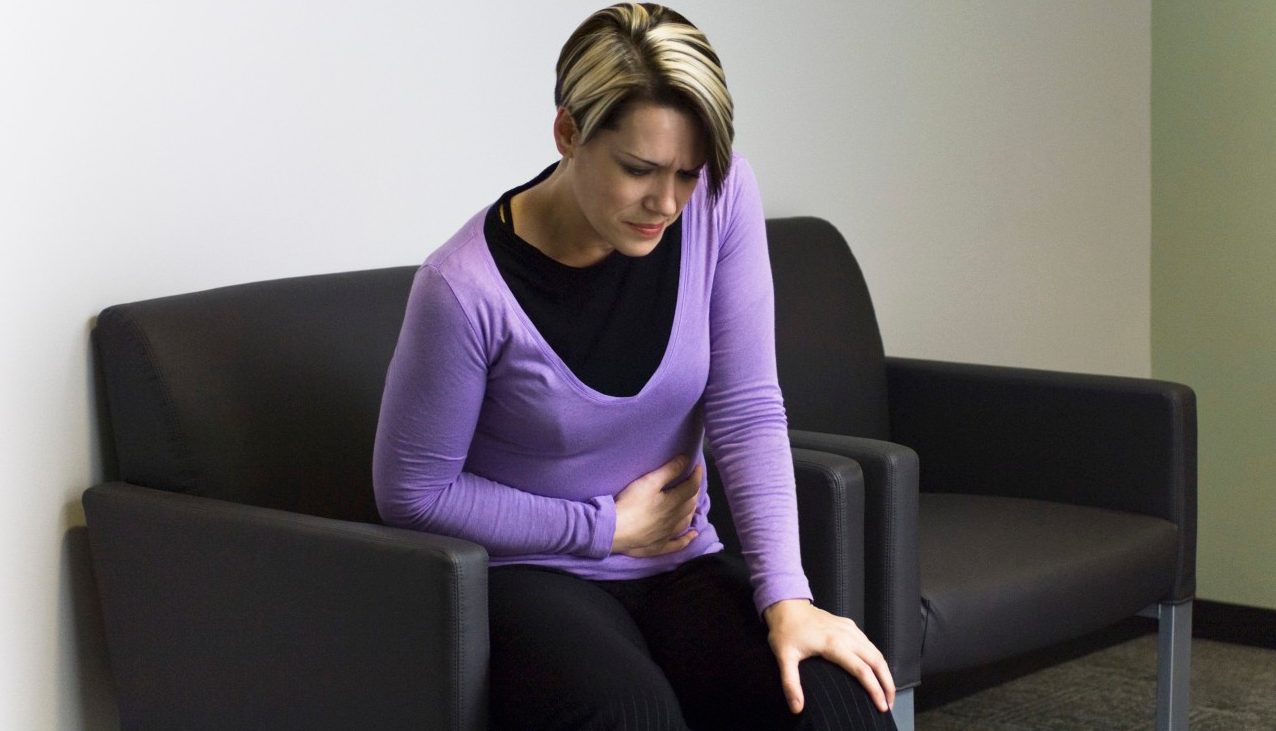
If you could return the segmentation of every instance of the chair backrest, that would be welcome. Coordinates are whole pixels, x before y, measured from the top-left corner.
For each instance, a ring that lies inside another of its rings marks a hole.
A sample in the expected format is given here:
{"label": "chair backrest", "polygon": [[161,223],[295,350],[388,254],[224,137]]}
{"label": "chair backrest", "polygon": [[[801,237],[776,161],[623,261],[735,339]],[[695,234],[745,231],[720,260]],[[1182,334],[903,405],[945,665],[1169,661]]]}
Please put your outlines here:
{"label": "chair backrest", "polygon": [[776,336],[778,372],[791,428],[881,439],[890,437],[884,352],[871,298],[864,277],[846,241],[832,224],[816,217],[768,219],[767,228],[776,299]]}
{"label": "chair backrest", "polygon": [[371,482],[371,454],[386,370],[396,343],[415,267],[405,267],[267,281],[114,306],[100,313],[93,335],[107,411],[107,448],[114,447],[115,478],[141,485],[322,516],[377,522]]}

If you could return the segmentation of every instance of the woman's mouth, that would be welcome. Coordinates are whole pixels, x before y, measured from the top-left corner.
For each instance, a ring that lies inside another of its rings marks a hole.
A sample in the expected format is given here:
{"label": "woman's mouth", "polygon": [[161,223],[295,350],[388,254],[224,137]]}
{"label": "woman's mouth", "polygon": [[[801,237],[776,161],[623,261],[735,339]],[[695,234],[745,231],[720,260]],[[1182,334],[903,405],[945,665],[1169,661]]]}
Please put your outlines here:
{"label": "woman's mouth", "polygon": [[643,238],[649,239],[658,237],[662,232],[664,228],[664,224],[640,224],[632,222],[627,222],[628,225]]}

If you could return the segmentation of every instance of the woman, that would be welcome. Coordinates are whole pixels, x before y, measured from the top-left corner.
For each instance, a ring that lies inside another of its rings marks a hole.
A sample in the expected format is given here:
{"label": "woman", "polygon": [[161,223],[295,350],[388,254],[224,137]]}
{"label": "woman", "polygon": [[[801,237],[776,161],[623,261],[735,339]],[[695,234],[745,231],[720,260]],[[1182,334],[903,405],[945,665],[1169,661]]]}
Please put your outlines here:
{"label": "woman", "polygon": [[[421,266],[387,380],[376,444],[374,475],[379,509],[387,523],[470,539],[489,551],[492,724],[504,728],[894,728],[887,710],[895,691],[886,663],[853,622],[814,608],[799,558],[792,462],[775,370],[771,286],[760,197],[748,163],[732,153],[732,104],[716,54],[699,30],[671,9],[624,3],[595,13],[570,36],[558,60],[553,135],[562,159],[476,216]],[[724,554],[708,515],[701,441],[707,435],[715,453],[744,550],[744,562]]]}

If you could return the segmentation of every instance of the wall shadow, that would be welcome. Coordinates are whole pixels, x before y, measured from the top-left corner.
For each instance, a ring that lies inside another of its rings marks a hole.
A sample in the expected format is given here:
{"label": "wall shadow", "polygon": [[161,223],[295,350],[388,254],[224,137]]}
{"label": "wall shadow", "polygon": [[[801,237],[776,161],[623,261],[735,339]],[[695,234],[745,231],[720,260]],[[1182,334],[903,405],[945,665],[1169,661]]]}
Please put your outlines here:
{"label": "wall shadow", "polygon": [[[83,728],[89,731],[114,731],[120,728],[119,713],[115,702],[106,646],[103,618],[91,567],[87,528],[77,524],[66,531],[62,544],[62,573],[60,605],[69,616],[60,623],[62,655],[72,666],[63,670],[75,689],[76,697],[59,709],[59,728]],[[78,503],[67,511],[73,513],[79,508]]]}

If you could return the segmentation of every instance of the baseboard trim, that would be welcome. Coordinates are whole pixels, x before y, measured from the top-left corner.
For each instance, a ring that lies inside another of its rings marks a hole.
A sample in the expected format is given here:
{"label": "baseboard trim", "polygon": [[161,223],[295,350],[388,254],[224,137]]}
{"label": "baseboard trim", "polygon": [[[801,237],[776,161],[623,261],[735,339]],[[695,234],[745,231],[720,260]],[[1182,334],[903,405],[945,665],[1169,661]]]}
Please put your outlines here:
{"label": "baseboard trim", "polygon": [[1198,599],[1193,602],[1193,637],[1276,650],[1276,609],[1271,609]]}

